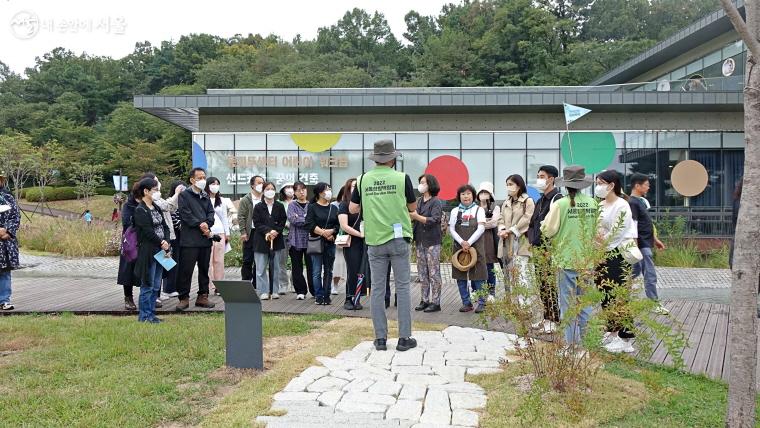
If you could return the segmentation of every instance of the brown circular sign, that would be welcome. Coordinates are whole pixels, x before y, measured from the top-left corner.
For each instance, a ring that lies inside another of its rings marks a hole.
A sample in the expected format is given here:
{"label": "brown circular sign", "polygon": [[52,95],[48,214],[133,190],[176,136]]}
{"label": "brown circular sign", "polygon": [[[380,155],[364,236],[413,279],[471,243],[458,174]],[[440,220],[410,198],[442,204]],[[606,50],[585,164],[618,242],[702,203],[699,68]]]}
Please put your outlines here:
{"label": "brown circular sign", "polygon": [[674,189],[683,196],[690,197],[698,195],[704,191],[708,182],[708,173],[704,166],[700,163],[694,160],[686,160],[678,163],[673,169],[671,175],[671,182]]}

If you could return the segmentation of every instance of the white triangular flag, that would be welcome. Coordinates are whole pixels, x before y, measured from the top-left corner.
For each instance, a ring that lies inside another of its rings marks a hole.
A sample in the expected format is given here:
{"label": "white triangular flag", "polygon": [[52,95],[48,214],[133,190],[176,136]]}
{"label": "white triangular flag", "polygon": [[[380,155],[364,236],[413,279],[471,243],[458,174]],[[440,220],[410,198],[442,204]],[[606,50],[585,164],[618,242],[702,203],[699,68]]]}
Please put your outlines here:
{"label": "white triangular flag", "polygon": [[565,103],[563,103],[566,122],[567,125],[587,114],[591,112],[591,110],[581,107]]}

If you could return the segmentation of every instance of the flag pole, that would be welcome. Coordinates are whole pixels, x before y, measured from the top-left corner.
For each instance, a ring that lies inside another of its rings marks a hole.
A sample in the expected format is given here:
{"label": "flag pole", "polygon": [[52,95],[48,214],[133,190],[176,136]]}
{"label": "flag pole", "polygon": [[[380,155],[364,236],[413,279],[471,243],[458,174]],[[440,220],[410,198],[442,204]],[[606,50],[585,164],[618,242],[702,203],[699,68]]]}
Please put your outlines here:
{"label": "flag pole", "polygon": [[572,145],[571,137],[569,129],[569,124],[566,120],[566,128],[568,139],[570,153],[571,159],[571,163],[574,164],[574,157]]}

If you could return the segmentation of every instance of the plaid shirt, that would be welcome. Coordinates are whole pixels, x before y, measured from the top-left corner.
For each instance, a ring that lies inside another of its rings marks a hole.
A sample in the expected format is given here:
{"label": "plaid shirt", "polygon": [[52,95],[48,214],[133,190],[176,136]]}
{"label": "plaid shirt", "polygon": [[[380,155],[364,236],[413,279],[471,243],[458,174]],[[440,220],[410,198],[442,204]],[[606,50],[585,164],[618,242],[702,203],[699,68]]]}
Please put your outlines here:
{"label": "plaid shirt", "polygon": [[287,215],[290,226],[288,240],[288,245],[291,247],[302,250],[307,248],[308,238],[309,233],[305,226],[305,220],[308,203],[303,209],[298,202],[294,200],[288,205]]}

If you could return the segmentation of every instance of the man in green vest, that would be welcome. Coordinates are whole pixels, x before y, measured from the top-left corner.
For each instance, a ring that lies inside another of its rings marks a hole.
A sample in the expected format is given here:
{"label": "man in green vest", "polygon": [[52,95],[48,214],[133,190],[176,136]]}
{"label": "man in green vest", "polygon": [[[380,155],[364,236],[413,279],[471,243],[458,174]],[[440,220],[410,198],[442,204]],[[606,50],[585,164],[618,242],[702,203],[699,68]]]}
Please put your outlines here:
{"label": "man in green vest", "polygon": [[396,159],[402,154],[395,150],[393,140],[382,140],[374,143],[374,152],[368,158],[376,163],[375,168],[357,178],[358,184],[352,195],[349,211],[353,214],[362,213],[371,274],[371,314],[376,337],[374,344],[377,350],[387,350],[387,320],[384,303],[386,290],[385,281],[388,271],[388,263],[392,267],[397,298],[399,338],[396,350],[403,351],[414,348],[417,344],[415,339],[411,337],[410,256],[410,243],[412,236],[412,227],[409,213],[416,211],[416,199],[411,179],[407,174],[394,170]]}

